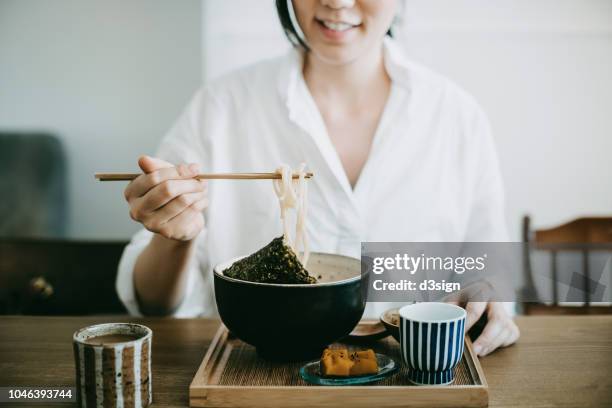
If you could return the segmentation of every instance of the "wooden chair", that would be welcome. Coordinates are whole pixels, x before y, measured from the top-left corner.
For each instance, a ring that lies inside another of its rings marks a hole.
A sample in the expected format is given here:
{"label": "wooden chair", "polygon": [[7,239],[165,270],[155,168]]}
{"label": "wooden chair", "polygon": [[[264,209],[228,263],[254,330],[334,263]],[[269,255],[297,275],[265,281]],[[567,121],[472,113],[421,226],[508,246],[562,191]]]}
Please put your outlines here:
{"label": "wooden chair", "polygon": [[[604,251],[612,253],[612,217],[590,217],[580,218],[553,228],[531,231],[530,217],[526,215],[523,219],[523,240],[525,244],[524,259],[523,265],[526,284],[523,293],[531,298],[535,297],[537,292],[535,286],[532,265],[532,251],[544,251],[550,254],[550,263],[552,282],[552,304],[534,303],[524,303],[524,314],[612,314],[612,306],[593,306],[590,295],[591,291],[591,272],[589,268],[589,254],[596,251]],[[558,286],[558,254],[569,251],[578,252],[581,257],[583,280],[582,285],[584,296],[583,303],[581,307],[559,305]]]}
{"label": "wooden chair", "polygon": [[1,238],[0,243],[0,314],[68,315],[111,314],[126,314],[125,310],[118,298],[115,289],[115,281],[118,263],[127,242],[87,242],[51,239],[15,239]]}

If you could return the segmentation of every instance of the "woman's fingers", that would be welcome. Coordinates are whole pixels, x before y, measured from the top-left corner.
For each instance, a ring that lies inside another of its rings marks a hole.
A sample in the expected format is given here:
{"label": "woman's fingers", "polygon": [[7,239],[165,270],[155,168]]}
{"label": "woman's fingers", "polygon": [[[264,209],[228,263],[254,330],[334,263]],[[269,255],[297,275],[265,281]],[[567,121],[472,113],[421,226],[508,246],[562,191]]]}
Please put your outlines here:
{"label": "woman's fingers", "polygon": [[487,302],[468,302],[465,307],[466,313],[467,313],[466,320],[466,325],[465,332],[469,331],[472,326],[477,322],[485,311],[487,306]]}
{"label": "woman's fingers", "polygon": [[206,206],[208,202],[207,198],[206,191],[200,191],[202,192],[187,193],[179,196],[173,199],[165,205],[157,210],[150,213],[144,223],[148,229],[156,229],[177,216],[185,210],[190,207],[197,211],[202,211]]}
{"label": "woman's fingers", "polygon": [[457,306],[461,306],[461,299],[458,293],[455,292],[442,298],[442,302],[450,304]]}
{"label": "woman's fingers", "polygon": [[196,211],[201,213],[203,211],[208,207],[209,203],[209,201],[206,195],[205,196],[205,197],[191,205],[190,208]]}
{"label": "woman's fingers", "polygon": [[504,329],[504,325],[497,319],[493,319],[488,321],[485,327],[480,335],[474,343],[474,350],[478,356],[482,356],[496,348],[495,344],[497,337],[501,334]]}
{"label": "woman's fingers", "polygon": [[482,333],[474,343],[474,351],[480,356],[484,356],[492,352],[498,348],[508,346],[517,341],[520,335],[520,331],[513,320],[508,314],[501,303],[491,302],[489,305],[488,321]]}
{"label": "woman's fingers", "polygon": [[513,344],[519,339],[520,335],[520,331],[514,320],[511,319],[508,327],[509,331],[509,334],[504,340],[501,344],[501,347],[505,347],[509,346]]}
{"label": "woman's fingers", "polygon": [[189,207],[172,219],[160,227],[159,234],[169,239],[184,241],[188,241],[195,238],[204,227],[204,220],[201,212]]}
{"label": "woman's fingers", "polygon": [[[509,332],[502,322],[496,321],[491,321],[485,328],[479,337],[474,344],[474,351],[480,356],[485,356],[499,347],[505,340],[508,336]],[[490,328],[486,334],[487,328]]]}
{"label": "woman's fingers", "polygon": [[157,170],[164,168],[170,168],[175,166],[168,162],[161,159],[145,155],[142,155],[138,160],[138,164],[142,171],[146,174],[151,173]]}
{"label": "woman's fingers", "polygon": [[130,216],[135,220],[141,222],[150,229],[146,222],[153,223],[156,225],[160,225],[174,217],[187,208],[203,198],[207,193],[207,182],[193,179],[187,180],[168,180],[158,185],[142,197],[136,198],[130,202]]}
{"label": "woman's fingers", "polygon": [[199,172],[196,164],[187,165],[183,165],[161,168],[147,174],[143,174],[135,179],[126,187],[125,196],[128,201],[143,196],[156,187],[165,182],[175,180],[191,179]]}
{"label": "woman's fingers", "polygon": [[144,156],[139,159],[138,163],[144,173],[131,182],[125,190],[125,197],[130,207],[130,216],[135,220],[141,223],[149,230],[170,239],[185,241],[195,238],[203,227],[204,223],[202,212],[208,205],[207,194],[207,183],[193,178],[200,171],[196,164],[174,166],[170,163],[152,157]]}
{"label": "woman's fingers", "polygon": [[153,174],[162,169],[172,169],[175,167],[170,163],[160,159],[144,155],[138,159],[138,164],[144,174],[138,177],[134,180],[130,182],[125,190],[125,199],[129,202],[131,198],[137,198],[143,195],[151,188],[148,184],[150,184],[150,179],[158,175],[146,177],[150,174]]}
{"label": "woman's fingers", "polygon": [[204,192],[205,188],[203,183],[194,179],[188,179],[186,180],[167,180],[159,184],[149,191],[143,198],[140,210],[147,212],[152,212],[164,206],[180,196],[192,193]]}
{"label": "woman's fingers", "polygon": [[496,338],[491,341],[487,348],[482,351],[479,355],[484,357],[497,349],[501,347],[506,347],[511,345],[515,343],[518,339],[519,335],[519,331],[517,327],[512,320],[500,323],[503,327],[502,331],[498,335]]}

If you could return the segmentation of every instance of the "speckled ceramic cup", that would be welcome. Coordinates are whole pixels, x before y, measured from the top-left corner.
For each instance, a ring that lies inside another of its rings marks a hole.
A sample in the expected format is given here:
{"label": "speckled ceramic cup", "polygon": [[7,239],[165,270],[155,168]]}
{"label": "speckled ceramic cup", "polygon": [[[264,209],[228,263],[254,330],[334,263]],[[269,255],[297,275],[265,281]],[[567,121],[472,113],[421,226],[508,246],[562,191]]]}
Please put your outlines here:
{"label": "speckled ceramic cup", "polygon": [[152,331],[146,326],[129,323],[108,323],[86,327],[75,332],[73,336],[73,343],[75,359],[78,406],[83,407],[114,407],[118,408],[129,407],[146,407],[152,403],[151,358]]}

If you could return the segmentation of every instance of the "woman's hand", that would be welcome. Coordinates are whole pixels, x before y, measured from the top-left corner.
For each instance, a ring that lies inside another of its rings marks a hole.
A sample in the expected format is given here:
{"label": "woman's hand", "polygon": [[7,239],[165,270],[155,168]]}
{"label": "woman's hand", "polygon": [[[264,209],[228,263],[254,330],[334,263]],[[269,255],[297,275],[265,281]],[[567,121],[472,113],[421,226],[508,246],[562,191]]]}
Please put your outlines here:
{"label": "woman's hand", "polygon": [[473,347],[477,355],[484,356],[492,352],[498,348],[508,346],[516,342],[520,335],[519,329],[511,317],[505,309],[503,303],[497,302],[469,302],[464,306],[467,313],[466,324],[466,332],[476,323],[485,312],[488,320],[481,334],[474,342]]}
{"label": "woman's hand", "polygon": [[202,212],[208,205],[207,192],[207,183],[193,178],[199,171],[198,166],[194,164],[174,166],[162,160],[146,156],[142,156],[137,162],[144,173],[132,181],[125,189],[125,198],[129,205],[131,218],[139,222],[147,229],[168,239],[179,241],[190,241],[197,237],[204,226],[204,220]]}

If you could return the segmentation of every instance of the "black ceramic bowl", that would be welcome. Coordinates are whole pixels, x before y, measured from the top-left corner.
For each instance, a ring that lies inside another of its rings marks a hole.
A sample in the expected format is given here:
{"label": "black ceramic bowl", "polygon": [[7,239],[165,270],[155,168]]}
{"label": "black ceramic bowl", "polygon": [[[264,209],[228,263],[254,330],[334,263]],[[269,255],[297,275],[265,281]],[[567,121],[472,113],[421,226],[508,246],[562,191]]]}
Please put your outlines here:
{"label": "black ceramic bowl", "polygon": [[223,322],[234,335],[257,348],[258,353],[264,358],[279,360],[300,360],[319,357],[323,348],[350,333],[360,320],[365,307],[361,289],[361,262],[357,259],[332,254],[312,253],[307,268],[310,274],[318,278],[318,284],[279,284],[257,283],[230,278],[223,275],[223,271],[239,258],[217,266],[214,270],[215,295],[218,311]]}

